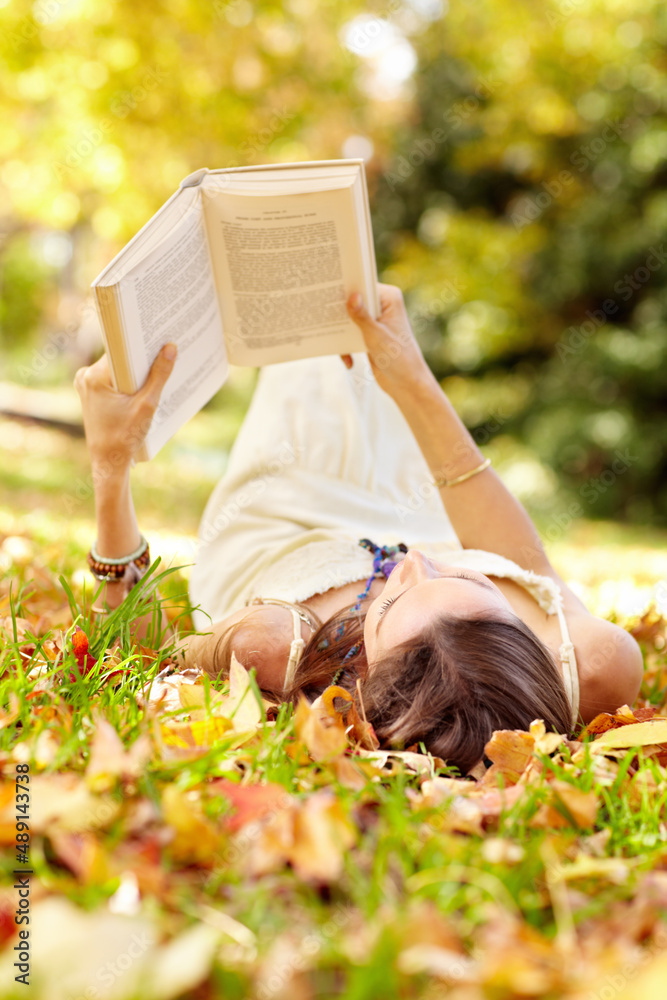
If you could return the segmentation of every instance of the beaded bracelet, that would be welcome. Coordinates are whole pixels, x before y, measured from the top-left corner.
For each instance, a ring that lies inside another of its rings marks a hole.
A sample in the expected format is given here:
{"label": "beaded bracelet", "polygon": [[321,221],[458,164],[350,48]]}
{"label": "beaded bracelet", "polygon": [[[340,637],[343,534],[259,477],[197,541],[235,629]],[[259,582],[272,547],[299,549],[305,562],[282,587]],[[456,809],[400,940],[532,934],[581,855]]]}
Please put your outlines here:
{"label": "beaded bracelet", "polygon": [[147,569],[150,564],[150,552],[149,545],[145,537],[141,534],[141,544],[134,552],[127,556],[120,558],[100,557],[94,544],[86,557],[92,574],[96,579],[104,582],[124,580],[129,567],[133,567],[132,576],[136,577],[135,569],[141,573]]}

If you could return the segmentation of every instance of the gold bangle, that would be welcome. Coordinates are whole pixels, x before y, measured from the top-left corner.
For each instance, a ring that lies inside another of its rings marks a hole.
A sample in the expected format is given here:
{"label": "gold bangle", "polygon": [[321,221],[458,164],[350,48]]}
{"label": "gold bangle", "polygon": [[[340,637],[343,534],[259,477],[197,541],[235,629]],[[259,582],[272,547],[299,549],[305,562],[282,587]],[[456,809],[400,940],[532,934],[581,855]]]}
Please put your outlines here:
{"label": "gold bangle", "polygon": [[435,479],[434,484],[437,488],[441,488],[453,486],[462,483],[488,468],[491,464],[491,458],[486,458],[480,465],[470,471],[450,480],[445,478]]}

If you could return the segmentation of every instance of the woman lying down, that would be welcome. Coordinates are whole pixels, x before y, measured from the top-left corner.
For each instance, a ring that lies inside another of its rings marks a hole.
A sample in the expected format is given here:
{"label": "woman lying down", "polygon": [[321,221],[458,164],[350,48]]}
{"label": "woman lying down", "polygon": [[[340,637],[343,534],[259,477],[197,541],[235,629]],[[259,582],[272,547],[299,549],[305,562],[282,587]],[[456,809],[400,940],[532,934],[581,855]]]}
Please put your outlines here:
{"label": "woman lying down", "polygon": [[[248,414],[232,449],[227,471],[211,495],[200,526],[198,555],[189,586],[198,633],[182,641],[184,664],[198,664],[213,677],[228,670],[231,654],[255,673],[261,690],[272,700],[314,699],[333,681],[358,698],[383,747],[421,744],[465,773],[482,758],[484,746],[495,729],[526,729],[535,718],[561,734],[635,699],[640,685],[643,661],[635,640],[620,627],[592,615],[552,568],[532,521],[483,456],[428,367],[414,338],[399,289],[381,284],[381,317],[374,321],[357,295],[350,299],[348,311],[363,333],[368,354],[310,359],[270,366],[262,371]],[[150,562],[147,543],[139,531],[130,490],[130,466],[174,364],[175,346],[164,346],[141,390],[129,397],[113,390],[105,357],[76,375],[96,490],[97,538],[88,560],[97,579],[106,580],[105,598],[108,608],[119,606]]]}

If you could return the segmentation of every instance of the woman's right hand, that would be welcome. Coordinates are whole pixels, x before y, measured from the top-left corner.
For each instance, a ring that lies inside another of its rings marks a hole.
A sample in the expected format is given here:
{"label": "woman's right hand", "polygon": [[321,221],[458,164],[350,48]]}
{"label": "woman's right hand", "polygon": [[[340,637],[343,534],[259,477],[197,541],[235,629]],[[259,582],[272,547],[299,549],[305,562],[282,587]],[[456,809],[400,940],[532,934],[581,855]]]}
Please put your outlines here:
{"label": "woman's right hand", "polygon": [[379,386],[393,398],[407,388],[416,387],[426,379],[433,378],[412,330],[405,306],[401,290],[394,286],[378,283],[381,311],[380,317],[376,320],[369,314],[359,294],[352,295],[347,303],[349,316],[359,327],[363,335],[373,373]]}
{"label": "woman's right hand", "polygon": [[133,458],[143,443],[160,400],[161,393],[173,369],[176,356],[176,344],[165,344],[159,352],[142,387],[132,395],[117,392],[113,386],[106,353],[93,365],[79,369],[76,373],[74,383],[81,400],[85,433],[92,464],[109,463],[120,470],[130,465]]}

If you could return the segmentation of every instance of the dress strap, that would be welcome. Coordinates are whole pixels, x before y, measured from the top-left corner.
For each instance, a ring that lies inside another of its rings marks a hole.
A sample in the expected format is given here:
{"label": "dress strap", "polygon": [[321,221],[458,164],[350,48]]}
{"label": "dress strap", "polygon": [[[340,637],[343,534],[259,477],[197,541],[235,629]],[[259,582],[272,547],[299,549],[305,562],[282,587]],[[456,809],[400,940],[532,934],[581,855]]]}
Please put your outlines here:
{"label": "dress strap", "polygon": [[559,593],[556,602],[556,610],[561,631],[562,641],[559,650],[562,673],[568,697],[572,708],[571,725],[573,730],[577,725],[579,714],[580,691],[579,678],[574,648],[571,640],[563,607],[562,594]]}
{"label": "dress strap", "polygon": [[293,604],[276,598],[269,598],[255,597],[249,604],[269,604],[287,608],[292,615],[293,633],[285,676],[283,690],[285,691],[292,685],[296,671],[306,645],[305,641],[301,635],[301,622],[303,622],[314,632],[320,628],[322,623],[318,616],[311,610],[302,605]]}

